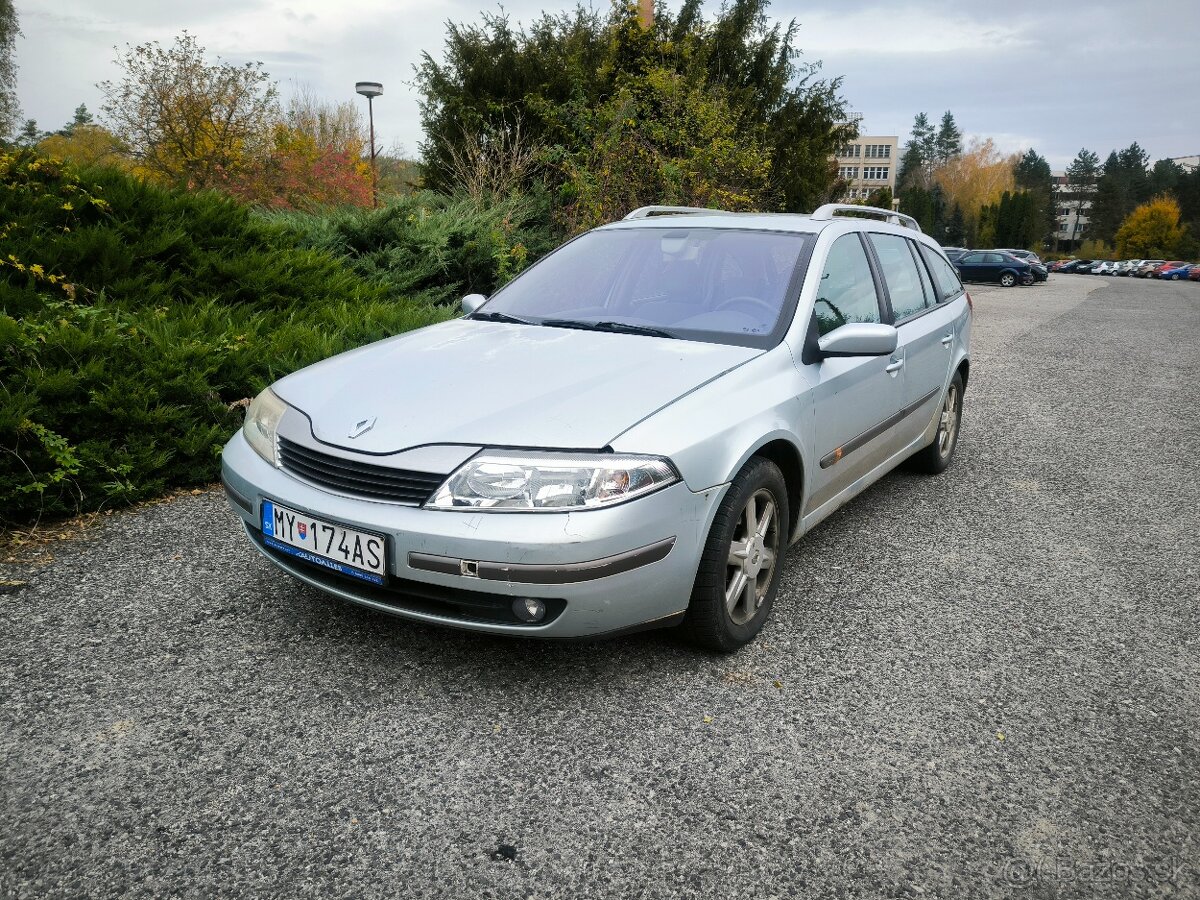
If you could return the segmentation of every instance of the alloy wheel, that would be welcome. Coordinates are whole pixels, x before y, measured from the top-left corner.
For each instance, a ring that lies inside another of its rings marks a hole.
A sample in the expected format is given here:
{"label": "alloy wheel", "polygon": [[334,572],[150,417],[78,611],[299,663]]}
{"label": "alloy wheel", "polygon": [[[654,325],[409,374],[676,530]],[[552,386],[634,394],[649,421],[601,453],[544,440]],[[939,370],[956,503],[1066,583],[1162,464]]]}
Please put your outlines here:
{"label": "alloy wheel", "polygon": [[958,386],[952,383],[948,389],[941,414],[937,438],[939,454],[944,458],[952,451],[958,427]]}
{"label": "alloy wheel", "polygon": [[763,603],[769,590],[780,550],[779,539],[780,534],[776,502],[771,492],[763,487],[751,496],[740,515],[728,553],[725,601],[729,617],[736,625],[744,625],[753,618]]}

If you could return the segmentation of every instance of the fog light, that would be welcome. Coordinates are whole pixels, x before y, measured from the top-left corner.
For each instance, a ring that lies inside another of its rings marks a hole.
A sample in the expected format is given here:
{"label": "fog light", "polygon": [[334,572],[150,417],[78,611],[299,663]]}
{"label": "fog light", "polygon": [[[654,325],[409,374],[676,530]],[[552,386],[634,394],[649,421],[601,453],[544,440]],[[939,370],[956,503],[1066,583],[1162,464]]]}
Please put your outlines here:
{"label": "fog light", "polygon": [[544,618],[546,610],[545,604],[542,600],[535,598],[519,598],[512,603],[513,611],[517,618],[524,622],[531,623],[539,622]]}

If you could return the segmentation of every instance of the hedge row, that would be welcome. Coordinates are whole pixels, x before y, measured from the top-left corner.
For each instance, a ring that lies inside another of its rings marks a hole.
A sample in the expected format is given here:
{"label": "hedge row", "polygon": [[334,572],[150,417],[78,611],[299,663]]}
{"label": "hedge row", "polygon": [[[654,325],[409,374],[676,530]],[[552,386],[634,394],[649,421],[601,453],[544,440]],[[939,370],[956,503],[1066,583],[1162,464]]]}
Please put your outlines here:
{"label": "hedge row", "polygon": [[411,294],[399,290],[405,279],[372,272],[363,260],[337,252],[331,239],[313,239],[342,227],[309,219],[305,225],[263,217],[219,195],[167,191],[113,171],[78,172],[28,151],[0,151],[0,524],[16,524],[153,497],[172,487],[209,483],[218,476],[220,447],[242,422],[241,402],[281,375],[342,350],[451,317],[456,310],[431,303],[462,285],[410,284]]}

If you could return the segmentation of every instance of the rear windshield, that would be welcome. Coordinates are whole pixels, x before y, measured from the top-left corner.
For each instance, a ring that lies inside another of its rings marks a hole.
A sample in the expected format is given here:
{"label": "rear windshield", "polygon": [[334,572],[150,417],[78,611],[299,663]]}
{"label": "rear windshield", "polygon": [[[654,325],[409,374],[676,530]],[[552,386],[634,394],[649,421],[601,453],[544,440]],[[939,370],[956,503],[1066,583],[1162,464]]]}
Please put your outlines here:
{"label": "rear windshield", "polygon": [[590,232],[563,246],[506,286],[476,313],[477,317],[500,312],[538,325],[558,319],[578,323],[613,323],[657,329],[677,338],[762,347],[771,346],[781,338],[794,311],[798,284],[794,277],[811,252],[812,234],[729,229],[641,227]]}

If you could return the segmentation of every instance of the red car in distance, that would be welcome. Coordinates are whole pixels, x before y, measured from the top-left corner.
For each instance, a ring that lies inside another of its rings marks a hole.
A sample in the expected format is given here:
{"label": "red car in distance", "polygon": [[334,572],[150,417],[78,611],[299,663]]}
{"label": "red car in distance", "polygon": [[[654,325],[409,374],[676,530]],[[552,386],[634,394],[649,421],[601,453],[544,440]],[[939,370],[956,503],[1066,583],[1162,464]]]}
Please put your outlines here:
{"label": "red car in distance", "polygon": [[1200,282],[1200,264],[1192,266],[1187,277],[1190,280]]}
{"label": "red car in distance", "polygon": [[1155,278],[1160,278],[1163,272],[1181,267],[1188,264],[1183,261],[1168,261],[1151,270],[1146,277]]}

